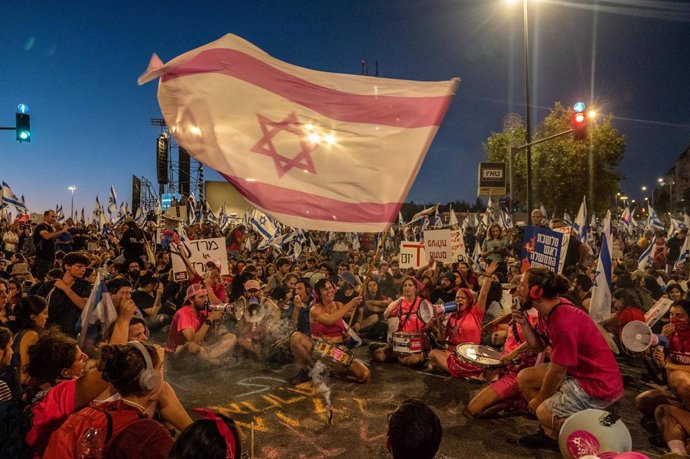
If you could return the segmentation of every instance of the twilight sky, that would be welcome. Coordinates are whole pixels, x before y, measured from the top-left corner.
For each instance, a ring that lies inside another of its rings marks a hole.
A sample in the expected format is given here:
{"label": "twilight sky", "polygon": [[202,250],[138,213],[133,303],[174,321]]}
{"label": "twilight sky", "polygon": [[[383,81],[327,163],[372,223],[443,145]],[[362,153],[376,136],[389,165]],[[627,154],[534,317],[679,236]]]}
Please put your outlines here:
{"label": "twilight sky", "polygon": [[[70,201],[69,185],[75,184],[74,207],[91,213],[97,193],[105,202],[111,183],[116,188],[119,200],[131,201],[131,174],[155,180],[155,141],[160,129],[150,125],[150,118],[161,118],[156,96],[157,82],[138,87],[135,80],[145,69],[153,51],[164,61],[230,33],[237,34],[280,60],[317,70],[361,74],[361,58],[367,61],[370,76],[378,60],[381,77],[420,80],[446,80],[458,75],[463,80],[407,200],[436,203],[458,199],[475,200],[477,164],[485,159],[482,144],[492,132],[499,131],[508,112],[524,115],[524,89],[522,5],[504,0],[459,0],[261,1],[180,0],[135,2],[130,0],[100,2],[29,0],[4,8],[0,20],[0,126],[13,126],[16,105],[25,102],[31,109],[32,141],[19,145],[11,131],[0,131],[0,178],[8,182],[17,195],[24,194],[30,210],[39,212],[60,202],[68,214]],[[623,192],[639,201],[642,185],[651,185],[690,144],[690,2],[638,0],[529,1],[533,133],[555,101],[570,105],[579,99],[614,117],[614,126],[626,136],[627,147],[620,171],[627,177],[621,184]]]}

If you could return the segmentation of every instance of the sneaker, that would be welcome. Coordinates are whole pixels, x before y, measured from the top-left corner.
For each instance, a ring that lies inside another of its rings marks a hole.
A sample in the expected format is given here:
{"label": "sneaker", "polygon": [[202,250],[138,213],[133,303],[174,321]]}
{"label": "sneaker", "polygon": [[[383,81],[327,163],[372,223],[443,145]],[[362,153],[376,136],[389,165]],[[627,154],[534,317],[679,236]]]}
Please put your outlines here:
{"label": "sneaker", "polygon": [[546,449],[555,451],[559,451],[559,446],[557,441],[549,437],[541,430],[533,434],[522,437],[518,440],[518,444],[521,446],[532,449]]}
{"label": "sneaker", "polygon": [[296,375],[289,379],[289,384],[294,386],[308,381],[312,379],[311,378],[308,372],[304,369],[300,369],[298,373]]}

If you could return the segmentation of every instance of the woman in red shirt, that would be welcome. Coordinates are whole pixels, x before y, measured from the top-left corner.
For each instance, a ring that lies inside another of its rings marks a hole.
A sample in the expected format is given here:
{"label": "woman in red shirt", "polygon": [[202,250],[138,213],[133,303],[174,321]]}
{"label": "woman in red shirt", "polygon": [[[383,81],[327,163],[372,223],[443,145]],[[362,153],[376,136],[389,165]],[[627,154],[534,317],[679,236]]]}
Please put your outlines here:
{"label": "woman in red shirt", "polygon": [[463,343],[470,343],[479,344],[481,339],[482,321],[486,307],[486,303],[493,276],[498,267],[497,261],[492,261],[485,271],[485,278],[480,291],[477,303],[473,305],[473,294],[468,288],[461,288],[457,291],[455,300],[457,304],[457,310],[447,315],[444,325],[441,331],[441,341],[445,343],[445,348],[432,350],[429,356],[431,365],[450,374],[454,377],[476,377],[482,374],[483,369],[462,361],[455,354],[456,346]]}

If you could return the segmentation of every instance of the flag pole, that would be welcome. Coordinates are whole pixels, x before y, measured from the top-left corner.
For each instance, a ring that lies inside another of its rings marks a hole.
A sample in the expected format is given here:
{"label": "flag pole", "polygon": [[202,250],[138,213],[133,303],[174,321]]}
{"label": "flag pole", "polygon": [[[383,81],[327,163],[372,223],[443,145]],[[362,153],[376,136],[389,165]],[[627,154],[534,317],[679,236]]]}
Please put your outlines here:
{"label": "flag pole", "polygon": [[[369,281],[372,270],[375,263],[379,258],[382,250],[388,237],[392,224],[390,221],[383,232],[383,236],[380,240],[373,258],[369,264],[368,269],[366,273],[365,278],[360,288],[359,296],[363,296],[364,295],[368,281]],[[352,326],[356,312],[357,311],[353,311],[351,315],[350,320],[348,324],[348,328],[352,329]]]}

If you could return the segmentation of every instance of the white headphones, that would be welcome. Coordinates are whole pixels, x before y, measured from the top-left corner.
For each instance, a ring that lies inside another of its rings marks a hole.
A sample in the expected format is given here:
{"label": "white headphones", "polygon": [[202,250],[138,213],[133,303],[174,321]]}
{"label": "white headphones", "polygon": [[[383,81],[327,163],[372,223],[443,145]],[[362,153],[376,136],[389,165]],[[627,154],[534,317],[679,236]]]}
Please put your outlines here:
{"label": "white headphones", "polygon": [[138,378],[139,387],[143,390],[150,391],[156,388],[160,382],[160,376],[154,367],[149,353],[142,343],[135,341],[127,342],[138,350],[144,359],[145,363],[145,368],[139,373]]}

